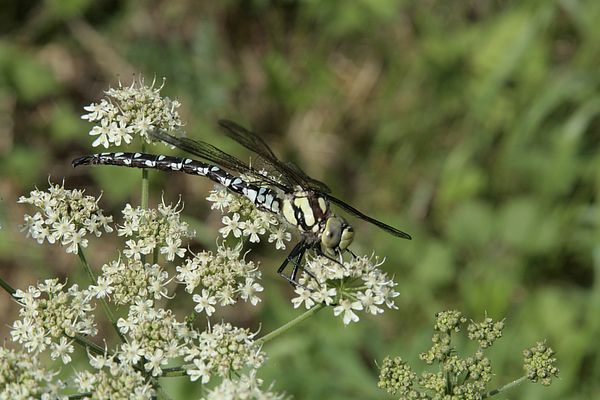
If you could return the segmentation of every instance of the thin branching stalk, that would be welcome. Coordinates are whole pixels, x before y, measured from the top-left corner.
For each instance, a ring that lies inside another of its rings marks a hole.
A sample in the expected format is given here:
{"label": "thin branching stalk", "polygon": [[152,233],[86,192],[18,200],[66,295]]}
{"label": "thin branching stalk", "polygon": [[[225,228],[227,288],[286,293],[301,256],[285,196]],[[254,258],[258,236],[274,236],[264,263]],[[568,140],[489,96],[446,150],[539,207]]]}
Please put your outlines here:
{"label": "thin branching stalk", "polygon": [[[118,328],[116,320],[113,313],[108,304],[104,298],[99,298],[101,304],[108,319],[122,342],[125,343],[126,341],[125,337],[123,336]],[[86,259],[82,248],[78,245],[78,256],[92,284],[97,284],[97,280],[89,264]]]}
{"label": "thin branching stalk", "polygon": [[92,393],[88,392],[84,393],[82,393],[71,395],[68,396],[68,399],[71,400],[82,399],[86,398],[90,398],[92,395]]}
{"label": "thin branching stalk", "polygon": [[262,337],[255,342],[261,345],[271,340],[284,333],[298,324],[312,316],[322,309],[326,306],[324,303],[319,303],[321,304],[316,305],[299,316],[278,328]]}
{"label": "thin branching stalk", "polygon": [[490,391],[482,395],[482,399],[488,398],[500,393],[504,392],[515,387],[524,382],[527,380],[527,376],[522,376],[522,377],[511,382],[499,388]]}
{"label": "thin branching stalk", "polygon": [[16,290],[1,277],[0,278],[0,286],[12,297],[17,300],[19,300],[14,297]]}
{"label": "thin branching stalk", "polygon": [[[143,170],[142,168],[142,177],[141,196],[141,200],[140,201],[142,210],[143,209],[147,209],[148,207],[149,189],[149,179],[148,170],[144,168]],[[146,147],[145,142],[142,142],[142,153],[145,153]]]}

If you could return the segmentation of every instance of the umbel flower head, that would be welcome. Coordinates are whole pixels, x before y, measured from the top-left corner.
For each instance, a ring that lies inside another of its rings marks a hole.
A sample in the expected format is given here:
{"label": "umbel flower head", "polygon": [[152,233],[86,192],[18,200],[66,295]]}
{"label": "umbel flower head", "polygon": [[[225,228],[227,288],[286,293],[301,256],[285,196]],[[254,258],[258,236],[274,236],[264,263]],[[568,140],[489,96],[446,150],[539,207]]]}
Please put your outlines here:
{"label": "umbel flower head", "polygon": [[[490,360],[484,355],[484,350],[492,346],[496,340],[502,336],[504,321],[496,322],[486,316],[482,322],[471,321],[467,328],[469,339],[478,343],[479,347],[472,356],[461,358],[452,344],[452,335],[461,332],[461,326],[467,321],[458,310],[449,310],[437,314],[431,348],[419,356],[428,365],[435,363],[440,364],[436,372],[424,372],[418,377],[406,362],[399,357],[392,358],[386,357],[380,369],[379,386],[402,399],[482,399],[494,393],[499,393],[501,389],[490,391],[486,389],[492,378],[492,368]],[[546,385],[550,384],[551,377],[556,376],[558,370],[555,366],[554,352],[543,343],[539,343],[535,346],[524,351],[526,376],[529,380]],[[524,377],[518,381],[524,381]]]}
{"label": "umbel flower head", "polygon": [[186,370],[192,381],[200,380],[203,384],[209,382],[212,376],[216,375],[222,378],[227,378],[235,374],[239,374],[241,370],[248,368],[252,370],[259,369],[265,359],[265,355],[254,341],[255,334],[246,329],[235,327],[228,323],[220,323],[199,334],[193,345],[186,348],[185,361],[194,363]]}
{"label": "umbel flower head", "polygon": [[335,316],[340,316],[345,324],[359,321],[358,311],[374,315],[382,314],[385,309],[397,309],[394,300],[400,294],[394,289],[397,284],[384,272],[379,267],[384,263],[374,256],[369,257],[365,256],[354,257],[349,260],[336,261],[322,256],[310,257],[306,257],[306,265],[299,280],[300,285],[296,287],[295,292],[298,296],[292,299],[293,307],[298,308],[303,304],[308,309],[317,304],[321,303],[334,305],[333,312]]}
{"label": "umbel flower head", "polygon": [[270,388],[265,390],[261,388],[263,381],[256,377],[256,372],[252,370],[249,374],[245,374],[233,379],[226,378],[216,387],[209,391],[207,395],[200,400],[216,400],[229,399],[234,400],[239,399],[274,400],[282,400],[286,398],[285,395],[271,392]]}
{"label": "umbel flower head", "polygon": [[127,364],[135,364],[143,358],[145,370],[149,372],[154,376],[159,376],[162,372],[162,368],[168,361],[183,354],[183,346],[187,344],[190,338],[190,331],[186,324],[177,320],[171,310],[156,308],[152,300],[137,299],[134,305],[130,306],[128,317],[117,320],[117,325],[122,335],[128,338],[128,342],[122,345],[119,360]]}
{"label": "umbel flower head", "polygon": [[59,399],[60,390],[65,386],[63,382],[54,380],[58,372],[45,369],[40,362],[38,353],[21,351],[0,347],[0,399]]}
{"label": "umbel flower head", "polygon": [[80,371],[76,372],[74,382],[77,389],[83,393],[90,393],[84,398],[92,400],[115,399],[137,399],[142,400],[155,398],[155,391],[151,384],[140,372],[135,370],[133,366],[129,364],[117,362],[112,356],[104,355],[95,355],[87,354],[90,360],[90,364],[96,371]]}
{"label": "umbel flower head", "polygon": [[193,301],[197,304],[195,308],[197,312],[205,312],[207,316],[211,316],[215,311],[215,305],[225,306],[235,304],[239,298],[254,305],[261,301],[257,294],[264,290],[259,282],[261,274],[256,265],[251,261],[246,261],[241,253],[241,243],[233,249],[220,244],[215,253],[208,251],[203,251],[186,259],[183,265],[177,267],[177,280],[184,285],[188,293],[200,292],[193,294]]}
{"label": "umbel flower head", "polygon": [[540,382],[542,385],[547,386],[551,384],[552,377],[558,377],[559,370],[556,366],[556,360],[554,351],[543,342],[538,342],[536,345],[523,351],[524,361],[524,367],[528,379],[535,383]]}
{"label": "umbel flower head", "polygon": [[408,364],[399,357],[392,358],[388,356],[384,359],[380,370],[378,386],[392,395],[397,395],[402,399],[418,399],[418,393],[413,389],[413,386],[416,382],[417,375],[413,372]]}
{"label": "umbel flower head", "polygon": [[155,88],[155,80],[150,86],[146,86],[144,78],[132,82],[130,86],[123,86],[120,81],[117,87],[105,91],[106,97],[98,103],[93,103],[83,108],[89,112],[81,118],[97,124],[90,130],[89,134],[97,137],[91,145],[95,147],[101,145],[107,148],[111,145],[120,146],[123,142],[129,144],[136,135],[146,142],[151,143],[148,133],[155,129],[170,131],[180,128],[182,124],[177,109],[181,106],[179,102],[159,95],[164,85]]}
{"label": "umbel flower head", "polygon": [[75,189],[71,190],[65,189],[64,182],[60,185],[51,184],[47,191],[32,190],[29,197],[21,196],[17,202],[34,205],[39,211],[32,216],[25,213],[24,220],[25,222],[21,229],[34,239],[41,244],[45,241],[52,244],[58,242],[65,246],[67,253],[77,254],[79,246],[83,248],[87,247],[89,241],[85,237],[88,233],[92,233],[98,237],[104,232],[110,233],[114,229],[108,224],[112,223],[112,216],[104,216],[103,212],[98,205],[98,199],[88,195],[84,195],[84,191]]}
{"label": "umbel flower head", "polygon": [[173,261],[176,256],[182,258],[187,251],[183,245],[183,240],[194,236],[194,232],[190,231],[187,223],[180,220],[180,214],[183,208],[183,204],[167,205],[163,201],[159,204],[157,209],[143,209],[139,206],[134,208],[128,203],[123,211],[124,220],[122,225],[118,226],[118,236],[133,237],[126,242],[128,248],[122,252],[126,257],[140,261],[143,255],[147,255],[158,249],[169,261]]}
{"label": "umbel flower head", "polygon": [[285,242],[291,241],[291,233],[287,231],[285,226],[279,222],[275,215],[264,211],[259,210],[246,198],[230,192],[224,187],[216,184],[214,188],[206,199],[212,203],[211,209],[215,209],[227,215],[223,216],[222,221],[224,225],[219,232],[225,240],[231,235],[235,238],[247,238],[252,243],[260,243],[260,237],[268,233],[268,242],[271,243],[275,242],[276,249],[286,249]]}
{"label": "umbel flower head", "polygon": [[157,300],[168,296],[167,284],[171,281],[167,272],[159,264],[151,264],[136,260],[119,258],[118,260],[112,261],[102,266],[102,275],[98,277],[97,284],[90,286],[91,293],[98,298],[109,298],[114,304],[119,305],[133,304],[139,300]]}
{"label": "umbel flower head", "polygon": [[94,306],[90,303],[91,296],[87,289],[81,290],[78,285],[73,285],[64,291],[66,285],[58,282],[58,279],[49,279],[35,286],[30,286],[27,291],[17,290],[14,295],[21,307],[19,311],[20,318],[14,322],[11,328],[12,340],[24,345],[29,352],[41,352],[49,347],[52,349],[51,358],[61,358],[65,364],[71,360],[69,355],[73,350],[72,346],[65,339],[65,335],[72,338],[77,334],[93,336],[97,333],[93,313]]}

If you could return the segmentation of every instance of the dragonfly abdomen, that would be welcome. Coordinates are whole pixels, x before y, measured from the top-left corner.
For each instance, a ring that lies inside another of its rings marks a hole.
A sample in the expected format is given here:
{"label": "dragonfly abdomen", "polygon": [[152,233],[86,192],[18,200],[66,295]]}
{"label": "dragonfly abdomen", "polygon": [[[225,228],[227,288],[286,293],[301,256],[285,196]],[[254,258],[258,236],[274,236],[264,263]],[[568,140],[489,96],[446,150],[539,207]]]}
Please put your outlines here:
{"label": "dragonfly abdomen", "polygon": [[277,192],[267,187],[260,186],[246,181],[240,177],[233,175],[217,166],[192,159],[179,157],[138,153],[118,152],[116,153],[102,153],[80,157],[72,161],[74,167],[81,165],[112,165],[136,168],[146,168],[167,171],[178,171],[193,175],[204,176],[217,183],[222,185],[232,192],[242,195],[249,199],[255,206],[264,210],[278,214],[280,210],[282,201]]}

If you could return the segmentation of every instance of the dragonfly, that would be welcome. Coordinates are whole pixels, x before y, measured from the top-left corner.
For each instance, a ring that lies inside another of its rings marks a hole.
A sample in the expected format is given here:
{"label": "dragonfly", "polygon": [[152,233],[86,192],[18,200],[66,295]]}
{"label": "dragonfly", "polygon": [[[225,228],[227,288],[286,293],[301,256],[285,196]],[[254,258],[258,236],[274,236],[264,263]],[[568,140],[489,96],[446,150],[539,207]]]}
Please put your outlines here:
{"label": "dragonfly", "polygon": [[[204,141],[175,136],[157,129],[149,133],[152,139],[166,143],[200,159],[141,153],[122,152],[100,153],[79,157],[71,161],[74,167],[82,165],[109,165],[183,172],[188,174],[202,176],[224,186],[227,190],[245,197],[257,208],[277,215],[280,220],[298,230],[300,239],[279,267],[276,272],[293,285],[298,285],[297,277],[305,252],[311,250],[336,262],[347,251],[354,256],[349,247],[354,239],[354,230],[344,217],[335,213],[332,204],[353,216],[368,222],[394,236],[405,239],[412,239],[409,234],[369,216],[331,194],[330,188],[324,183],[307,175],[301,168],[290,162],[282,162],[260,136],[230,120],[219,120],[219,124],[227,136],[255,154],[268,170],[269,174]],[[283,272],[291,262],[293,266],[289,276]]]}

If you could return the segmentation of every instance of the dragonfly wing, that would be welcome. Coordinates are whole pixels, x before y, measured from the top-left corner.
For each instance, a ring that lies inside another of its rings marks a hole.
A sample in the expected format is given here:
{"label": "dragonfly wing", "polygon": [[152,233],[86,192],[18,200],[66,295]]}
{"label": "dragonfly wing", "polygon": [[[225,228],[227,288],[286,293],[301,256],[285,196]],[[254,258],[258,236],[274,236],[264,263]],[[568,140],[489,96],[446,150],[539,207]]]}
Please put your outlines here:
{"label": "dragonfly wing", "polygon": [[224,128],[226,135],[261,157],[269,166],[282,175],[283,178],[288,182],[291,187],[300,186],[305,189],[309,189],[324,193],[329,193],[330,189],[324,183],[310,177],[301,169],[293,163],[285,163],[278,159],[272,150],[261,137],[232,121],[228,120],[219,120],[220,126]]}
{"label": "dragonfly wing", "polygon": [[287,188],[280,183],[260,173],[246,163],[231,155],[208,143],[183,137],[175,137],[161,130],[155,130],[149,133],[153,139],[161,141],[173,146],[188,153],[227,169],[240,173],[249,175],[256,179],[256,183],[263,183],[279,187],[281,189],[286,190]]}
{"label": "dragonfly wing", "polygon": [[412,239],[411,235],[395,228],[380,221],[366,215],[343,201],[332,196],[328,195],[327,197],[330,201],[338,206],[343,209],[350,214],[355,216],[366,221],[391,234],[395,236],[410,240]]}

